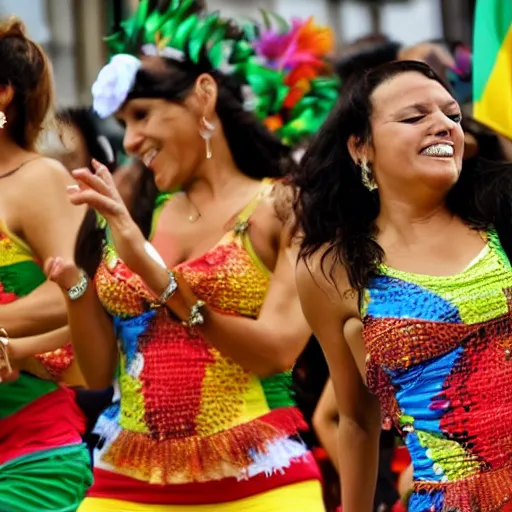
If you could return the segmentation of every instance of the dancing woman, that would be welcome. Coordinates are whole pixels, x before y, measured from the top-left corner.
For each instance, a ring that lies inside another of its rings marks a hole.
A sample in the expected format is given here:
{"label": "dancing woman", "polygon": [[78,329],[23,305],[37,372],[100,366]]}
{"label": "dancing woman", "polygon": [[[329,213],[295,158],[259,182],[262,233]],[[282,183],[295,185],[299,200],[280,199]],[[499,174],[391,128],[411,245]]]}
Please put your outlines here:
{"label": "dancing woman", "polygon": [[72,258],[78,229],[83,218],[84,208],[72,208],[64,191],[73,181],[67,171],[55,161],[42,157],[34,148],[52,108],[53,88],[49,63],[41,48],[27,37],[20,20],[10,19],[0,24],[0,215],[0,378],[0,510],[75,512],[92,480],[88,454],[79,436],[84,427],[84,419],[74,400],[74,393],[58,383],[78,384],[82,381],[75,365],[66,326],[66,306],[58,287],[46,280],[40,263],[57,252]]}
{"label": "dancing woman", "polygon": [[[314,81],[321,69],[319,55],[309,54],[315,66],[308,91],[283,84],[283,70],[263,67],[251,41],[235,31],[233,25],[215,15],[197,14],[191,2],[175,2],[164,12],[150,9],[145,1],[126,29],[111,40],[119,52],[100,73],[93,89],[95,110],[105,117],[113,113],[125,127],[124,148],[153,171],[158,190],[173,194],[147,209],[146,222],[133,222],[107,170],[96,161],[94,175],[84,168],[73,173],[79,186],[70,191],[72,203],[92,206],[106,222],[106,240],[93,283],[76,265],[59,256],[46,262],[47,274],[67,293],[78,293],[78,300],[68,300],[68,314],[78,360],[88,384],[99,389],[110,384],[119,365],[114,405],[101,416],[96,428],[104,440],[95,455],[95,483],[79,511],[129,510],[134,511],[322,511],[323,505],[317,465],[297,434],[304,424],[290,393],[291,368],[311,333],[302,313],[296,292],[289,230],[276,210],[284,208],[285,187],[277,181],[285,166],[294,166],[290,150],[247,109],[250,100],[260,117],[265,108],[275,109],[269,122],[282,138],[293,143],[299,134],[307,134],[322,120],[336,96],[335,80]],[[286,100],[298,109],[281,121],[275,106]],[[242,76],[261,88],[261,96],[244,94]],[[318,35],[318,29],[310,22],[293,27],[306,35]],[[131,41],[153,41],[161,44],[130,48]],[[280,101],[272,102],[276,85],[281,92]],[[323,94],[316,98],[316,85]],[[311,118],[312,107],[319,117]]]}
{"label": "dancing woman", "polygon": [[339,106],[309,148],[295,182],[300,187],[295,208],[302,242],[297,279],[303,311],[326,352],[340,413],[339,426],[340,471],[344,512],[370,512],[377,468],[378,441],[382,407],[386,424],[394,424],[404,438],[413,462],[414,482],[408,509],[413,512],[507,511],[512,490],[511,321],[512,247],[510,216],[512,209],[510,167],[501,163],[462,166],[464,142],[460,108],[442,81],[425,63],[405,61],[381,65],[345,86]]}

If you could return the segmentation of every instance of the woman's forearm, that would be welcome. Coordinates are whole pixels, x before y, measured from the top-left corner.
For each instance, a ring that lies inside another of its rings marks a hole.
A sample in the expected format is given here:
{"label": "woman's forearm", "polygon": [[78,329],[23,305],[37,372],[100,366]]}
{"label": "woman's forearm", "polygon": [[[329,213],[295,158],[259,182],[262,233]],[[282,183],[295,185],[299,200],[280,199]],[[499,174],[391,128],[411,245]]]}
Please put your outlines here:
{"label": "woman's forearm", "polygon": [[[310,332],[302,332],[293,325],[286,325],[286,329],[282,330],[283,322],[274,328],[266,323],[250,318],[229,315],[217,312],[206,305],[203,311],[205,323],[197,328],[212,346],[246,369],[253,372],[262,377],[267,377],[291,369],[295,361],[310,335]],[[197,300],[182,276],[176,275],[179,290],[167,301],[167,306],[182,320],[188,320],[191,307]],[[168,272],[158,264],[146,259],[146,267],[143,274],[143,279],[151,290],[157,294],[162,293],[169,281]]]}
{"label": "woman's forearm", "polygon": [[20,338],[10,339],[10,358],[15,362],[29,357],[54,351],[64,346],[70,342],[70,333],[68,325],[59,329],[39,335]]}
{"label": "woman's forearm", "polygon": [[29,294],[10,303],[6,304],[0,305],[0,327],[4,328],[12,339],[35,336],[56,330],[66,325],[67,321],[67,317],[65,301],[59,288],[56,284],[47,281]]}
{"label": "woman's forearm", "polygon": [[351,419],[340,417],[338,445],[339,449],[339,470],[341,485],[343,512],[372,512],[376,486],[378,467],[378,457],[380,428],[373,428],[369,430],[365,430]]}
{"label": "woman's forearm", "polygon": [[93,389],[103,389],[109,386],[112,382],[118,361],[117,347],[112,319],[105,312],[97,296],[93,284],[89,283],[87,290],[82,297],[75,301],[67,300],[69,328],[75,356],[83,376],[88,386]]}

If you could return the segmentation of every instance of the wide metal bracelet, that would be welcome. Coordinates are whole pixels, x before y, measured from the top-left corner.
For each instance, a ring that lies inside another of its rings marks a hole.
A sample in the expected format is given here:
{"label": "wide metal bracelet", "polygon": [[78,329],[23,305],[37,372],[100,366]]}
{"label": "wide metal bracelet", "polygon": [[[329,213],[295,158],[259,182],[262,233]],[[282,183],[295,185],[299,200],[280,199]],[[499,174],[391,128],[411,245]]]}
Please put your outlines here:
{"label": "wide metal bracelet", "polygon": [[12,367],[10,361],[8,349],[9,347],[9,336],[4,328],[0,328],[0,351],[5,364],[6,369],[8,373],[12,373]]}
{"label": "wide metal bracelet", "polygon": [[178,284],[176,280],[175,276],[173,272],[169,270],[167,270],[169,278],[169,282],[167,287],[157,301],[155,305],[158,307],[162,306],[166,304],[170,297],[174,295],[178,288]]}
{"label": "wide metal bracelet", "polygon": [[197,300],[195,304],[193,304],[190,310],[189,317],[187,321],[183,321],[182,323],[185,327],[192,328],[201,325],[203,325],[205,320],[201,310],[205,307],[206,303],[201,300]]}
{"label": "wide metal bracelet", "polygon": [[67,290],[67,294],[70,300],[75,301],[82,297],[85,293],[87,289],[88,285],[88,277],[86,273],[82,269],[81,276],[77,284],[73,286]]}

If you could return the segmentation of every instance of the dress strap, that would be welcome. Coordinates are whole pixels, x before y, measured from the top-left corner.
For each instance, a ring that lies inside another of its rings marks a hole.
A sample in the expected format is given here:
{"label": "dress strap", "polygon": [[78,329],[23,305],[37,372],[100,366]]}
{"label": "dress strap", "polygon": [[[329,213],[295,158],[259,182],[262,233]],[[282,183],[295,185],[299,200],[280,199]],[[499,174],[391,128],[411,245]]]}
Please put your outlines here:
{"label": "dress strap", "polygon": [[274,180],[269,178],[264,178],[261,184],[260,189],[256,195],[243,209],[236,218],[236,223],[234,229],[235,234],[240,234],[246,231],[249,224],[249,220],[252,215],[262,200],[272,192],[274,185]]}

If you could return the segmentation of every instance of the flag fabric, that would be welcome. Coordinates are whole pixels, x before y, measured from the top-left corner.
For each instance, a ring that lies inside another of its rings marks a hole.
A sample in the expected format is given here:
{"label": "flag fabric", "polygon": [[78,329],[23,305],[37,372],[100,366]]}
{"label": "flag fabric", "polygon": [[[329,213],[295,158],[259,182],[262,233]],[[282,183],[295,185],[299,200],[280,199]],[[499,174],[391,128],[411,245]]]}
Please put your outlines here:
{"label": "flag fabric", "polygon": [[473,85],[474,119],[512,140],[512,0],[477,0],[475,15],[475,20],[473,46]]}

